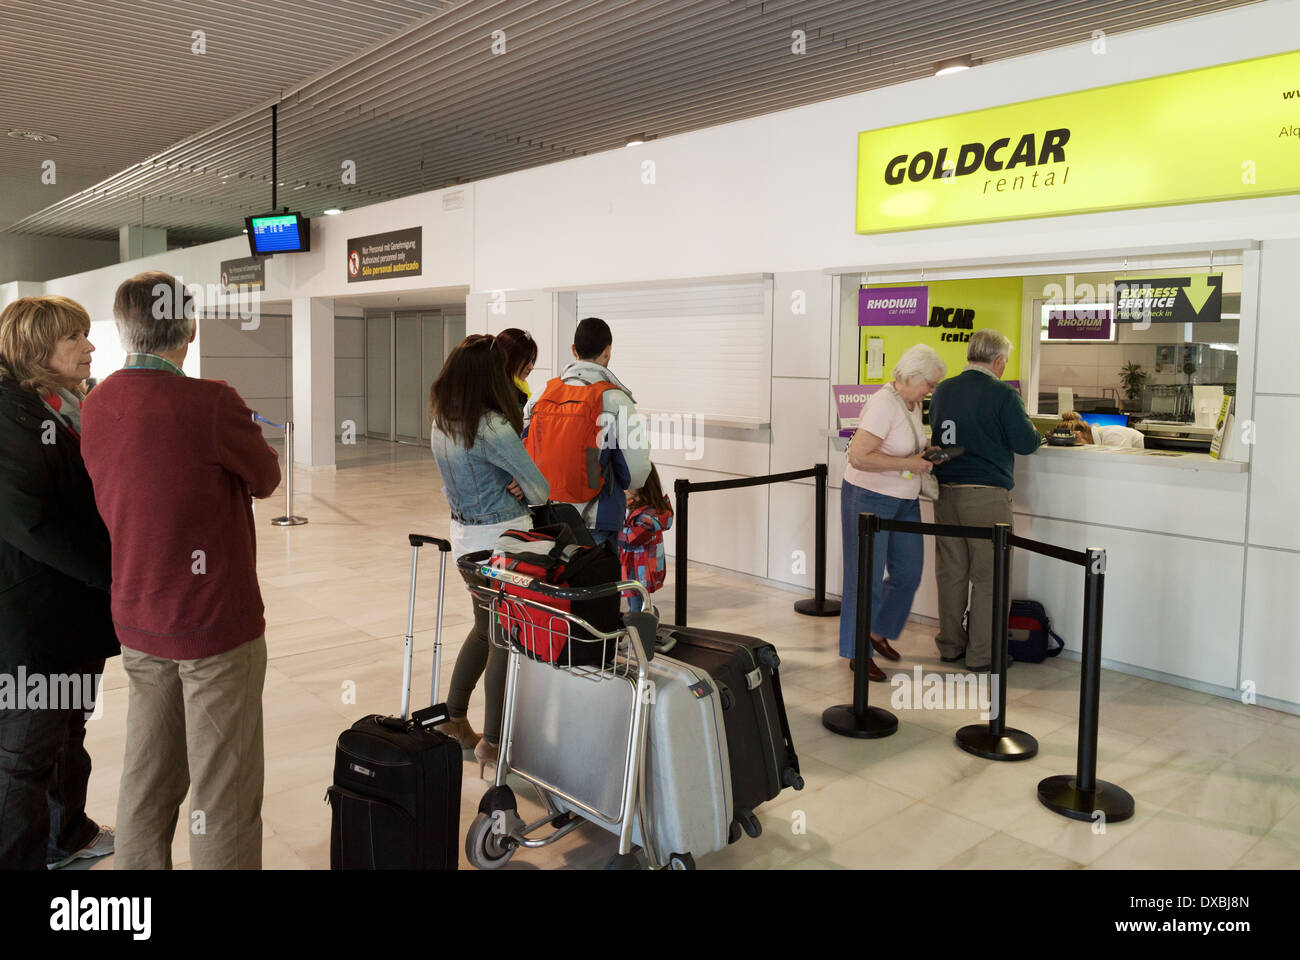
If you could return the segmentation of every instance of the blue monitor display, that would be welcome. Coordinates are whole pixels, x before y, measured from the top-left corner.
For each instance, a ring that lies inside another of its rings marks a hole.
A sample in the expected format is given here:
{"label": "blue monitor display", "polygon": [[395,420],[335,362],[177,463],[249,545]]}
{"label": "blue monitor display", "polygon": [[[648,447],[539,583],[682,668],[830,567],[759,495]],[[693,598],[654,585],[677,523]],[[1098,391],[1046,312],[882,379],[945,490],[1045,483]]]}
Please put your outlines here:
{"label": "blue monitor display", "polygon": [[245,218],[252,255],[262,255],[289,252],[306,252],[310,250],[310,220],[297,213],[271,214]]}
{"label": "blue monitor display", "polygon": [[1084,413],[1080,415],[1089,423],[1097,426],[1106,425],[1115,425],[1128,427],[1129,423],[1129,416],[1124,414]]}

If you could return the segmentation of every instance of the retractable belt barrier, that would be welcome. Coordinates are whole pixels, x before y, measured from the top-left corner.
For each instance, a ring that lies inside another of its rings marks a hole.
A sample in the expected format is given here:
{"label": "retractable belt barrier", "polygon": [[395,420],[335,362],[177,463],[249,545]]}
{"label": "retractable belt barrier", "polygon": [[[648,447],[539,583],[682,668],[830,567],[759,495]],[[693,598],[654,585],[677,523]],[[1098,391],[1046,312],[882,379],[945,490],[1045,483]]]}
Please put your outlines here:
{"label": "retractable belt barrier", "polygon": [[809,616],[828,617],[840,615],[840,602],[825,599],[826,564],[827,465],[823,463],[804,470],[754,477],[698,483],[679,478],[674,482],[675,506],[676,553],[674,571],[674,616],[677,624],[684,626],[688,623],[687,614],[689,503],[690,494],[695,493],[771,484],[811,478],[815,479],[815,537],[814,596],[794,602],[794,611]]}
{"label": "retractable belt barrier", "polygon": [[1085,568],[1083,642],[1076,774],[1046,777],[1036,787],[1040,802],[1058,814],[1080,820],[1118,822],[1133,816],[1134,798],[1120,787],[1096,778],[1103,604],[1106,553],[1101,548],[1076,551],[1014,535],[1009,524],[999,523],[986,528],[886,519],[867,513],[859,515],[857,548],[859,577],[856,608],[854,702],[830,707],[823,712],[823,725],[834,733],[859,738],[880,738],[896,732],[899,721],[889,711],[868,705],[868,647],[872,608],[871,578],[874,568],[876,533],[882,530],[991,541],[993,550],[991,682],[995,685],[996,704],[990,703],[988,725],[969,725],[958,729],[954,739],[963,750],[986,759],[1025,760],[1037,754],[1038,742],[1027,733],[1005,725],[1008,652],[1007,610],[1009,606],[1010,552],[1013,546]]}
{"label": "retractable belt barrier", "polygon": [[294,515],[293,510],[293,422],[289,419],[283,424],[278,424],[263,417],[254,410],[252,414],[252,420],[283,431],[285,436],[285,459],[283,471],[286,491],[286,508],[284,516],[274,518],[269,522],[278,526],[294,526],[308,523],[307,518]]}

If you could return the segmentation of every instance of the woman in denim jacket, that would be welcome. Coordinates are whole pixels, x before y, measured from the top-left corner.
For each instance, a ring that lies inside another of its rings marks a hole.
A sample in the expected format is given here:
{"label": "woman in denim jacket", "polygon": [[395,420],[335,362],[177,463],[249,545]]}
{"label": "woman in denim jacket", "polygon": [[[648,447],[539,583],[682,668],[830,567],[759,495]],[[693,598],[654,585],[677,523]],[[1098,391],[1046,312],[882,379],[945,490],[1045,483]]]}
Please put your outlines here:
{"label": "woman in denim jacket", "polygon": [[[528,454],[520,437],[522,414],[517,390],[506,371],[503,353],[490,335],[470,335],[452,351],[431,390],[432,447],[451,512],[450,536],[453,558],[491,548],[506,529],[531,529],[532,521],[527,504],[547,502],[549,485]],[[497,760],[507,656],[489,643],[489,611],[475,599],[475,622],[456,660],[447,701],[451,720],[441,729],[467,749],[472,747],[482,773],[485,766]],[[486,667],[485,727],[481,740],[467,720],[469,698]]]}

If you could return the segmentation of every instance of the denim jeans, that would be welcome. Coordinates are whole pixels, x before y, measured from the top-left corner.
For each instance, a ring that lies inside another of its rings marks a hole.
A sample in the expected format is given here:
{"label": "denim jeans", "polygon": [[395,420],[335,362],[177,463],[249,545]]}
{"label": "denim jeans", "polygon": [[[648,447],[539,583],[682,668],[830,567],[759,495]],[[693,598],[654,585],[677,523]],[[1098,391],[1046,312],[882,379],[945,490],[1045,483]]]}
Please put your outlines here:
{"label": "denim jeans", "polygon": [[[876,534],[871,604],[872,616],[871,631],[888,640],[896,639],[902,631],[922,576],[924,559],[924,539],[918,534],[882,531]],[[841,493],[843,564],[843,581],[840,624],[840,655],[847,658],[855,657],[858,572],[858,515],[871,512],[881,518],[920,522],[919,499],[901,499],[867,490],[845,480]],[[867,654],[872,656],[872,648],[868,643]]]}

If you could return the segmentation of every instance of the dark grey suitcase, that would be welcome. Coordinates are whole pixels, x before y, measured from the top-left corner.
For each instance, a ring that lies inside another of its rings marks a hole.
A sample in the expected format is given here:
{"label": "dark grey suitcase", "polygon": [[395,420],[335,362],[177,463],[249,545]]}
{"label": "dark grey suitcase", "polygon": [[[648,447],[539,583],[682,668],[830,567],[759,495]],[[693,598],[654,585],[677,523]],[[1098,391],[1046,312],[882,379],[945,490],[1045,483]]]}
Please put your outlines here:
{"label": "dark grey suitcase", "polygon": [[754,811],[757,806],[773,799],[785,788],[801,789],[804,785],[787,718],[779,678],[779,658],[772,644],[757,638],[709,630],[664,624],[659,627],[660,644],[670,645],[670,656],[709,673],[722,692],[733,789],[735,823],[730,836],[735,840],[742,829],[752,838],[761,834],[761,826]]}

